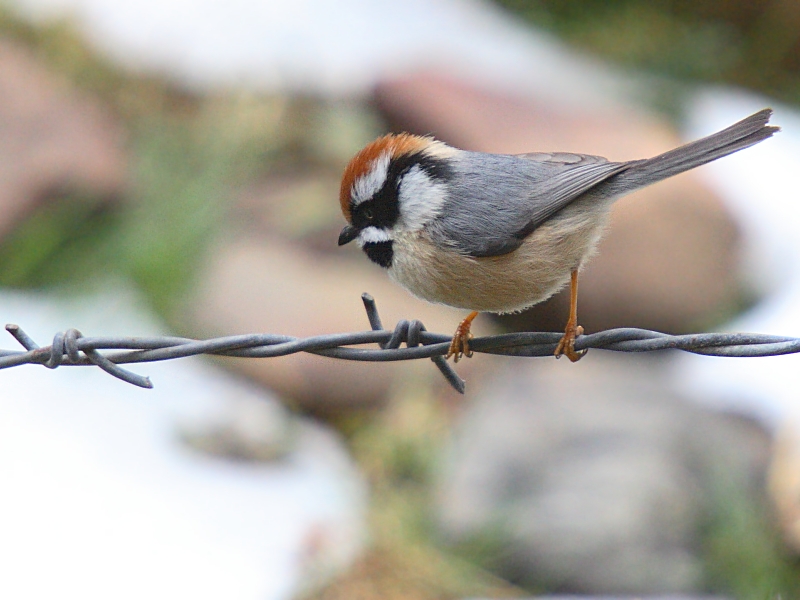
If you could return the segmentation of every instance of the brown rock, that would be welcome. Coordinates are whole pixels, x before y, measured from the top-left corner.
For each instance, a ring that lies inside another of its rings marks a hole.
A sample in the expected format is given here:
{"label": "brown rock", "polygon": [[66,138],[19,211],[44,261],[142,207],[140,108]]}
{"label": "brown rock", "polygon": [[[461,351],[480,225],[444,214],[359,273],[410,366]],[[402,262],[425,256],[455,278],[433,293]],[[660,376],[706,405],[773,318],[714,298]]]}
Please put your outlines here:
{"label": "brown rock", "polygon": [[126,160],[122,145],[122,129],[98,103],[73,89],[41,65],[28,51],[6,40],[0,40],[0,238],[9,231],[16,222],[49,196],[71,190],[89,190],[93,196],[106,197],[119,195],[125,185]]}
{"label": "brown rock", "polygon": [[[581,276],[579,311],[581,324],[591,331],[617,326],[636,326],[669,331],[684,331],[707,322],[734,304],[738,288],[736,265],[738,233],[736,226],[722,204],[693,173],[686,173],[621,199],[615,206],[609,230],[599,249],[599,254],[588,263]],[[425,74],[384,83],[376,90],[376,101],[396,129],[432,134],[460,148],[492,152],[569,151],[606,156],[615,161],[655,156],[682,143],[669,127],[651,117],[622,108],[616,113],[568,114],[530,98],[506,96],[481,90],[438,76]],[[562,328],[567,316],[567,294],[563,293],[520,315],[505,317],[506,324],[515,328],[556,330]]]}
{"label": "brown rock", "polygon": [[798,425],[796,417],[791,417],[783,421],[778,428],[771,460],[769,478],[769,491],[784,541],[788,549],[796,556],[800,556],[800,440],[797,435]]}

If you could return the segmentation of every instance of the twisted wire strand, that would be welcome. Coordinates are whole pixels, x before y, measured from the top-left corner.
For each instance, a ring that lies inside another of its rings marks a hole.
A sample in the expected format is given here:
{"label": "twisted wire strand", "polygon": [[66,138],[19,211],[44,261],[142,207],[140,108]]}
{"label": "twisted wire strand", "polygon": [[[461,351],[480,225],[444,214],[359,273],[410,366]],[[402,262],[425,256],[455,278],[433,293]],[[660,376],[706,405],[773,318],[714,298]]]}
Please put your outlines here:
{"label": "twisted wire strand", "polygon": [[[9,324],[5,328],[25,350],[0,350],[0,370],[27,364],[39,364],[51,369],[61,366],[95,365],[111,375],[139,387],[153,388],[150,379],[118,366],[124,364],[162,361],[203,354],[247,358],[267,358],[305,352],[342,360],[384,362],[430,358],[452,387],[463,394],[466,385],[445,359],[452,337],[427,331],[419,320],[400,320],[392,331],[384,329],[374,299],[367,293],[362,298],[370,325],[371,331],[320,335],[306,338],[269,334],[248,334],[201,340],[167,336],[147,337],[85,337],[74,328],[56,334],[51,345],[40,347],[17,325]],[[577,337],[575,350],[600,349],[622,352],[648,352],[660,350],[680,350],[697,354],[724,357],[756,357],[775,356],[800,352],[800,339],[782,336],[742,333],[713,333],[673,335],[638,328],[617,328]],[[470,347],[474,352],[512,356],[533,357],[552,356],[561,337],[559,332],[520,332],[481,337],[471,340]],[[350,347],[377,343],[378,349]]]}

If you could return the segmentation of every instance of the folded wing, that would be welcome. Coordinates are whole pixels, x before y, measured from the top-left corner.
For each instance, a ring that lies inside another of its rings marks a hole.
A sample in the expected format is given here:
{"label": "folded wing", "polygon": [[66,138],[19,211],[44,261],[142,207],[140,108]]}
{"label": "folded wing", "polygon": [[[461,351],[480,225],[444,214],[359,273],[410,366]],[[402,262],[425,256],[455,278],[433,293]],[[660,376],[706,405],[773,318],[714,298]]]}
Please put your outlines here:
{"label": "folded wing", "polygon": [[[459,162],[457,176],[439,217],[431,227],[434,240],[441,245],[473,257],[497,256],[513,251],[538,227],[574,200],[610,177],[629,168],[632,163],[612,163],[601,157],[564,153],[536,153],[520,155],[491,155],[468,153],[464,160]],[[491,181],[493,185],[486,187],[486,181]]]}

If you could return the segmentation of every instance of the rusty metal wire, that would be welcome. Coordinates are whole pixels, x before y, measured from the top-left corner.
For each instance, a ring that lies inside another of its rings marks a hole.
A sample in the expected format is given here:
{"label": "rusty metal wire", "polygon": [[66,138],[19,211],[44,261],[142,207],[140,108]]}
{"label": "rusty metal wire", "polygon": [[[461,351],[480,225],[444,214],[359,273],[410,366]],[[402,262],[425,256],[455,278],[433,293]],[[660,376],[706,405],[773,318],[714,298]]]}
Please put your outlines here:
{"label": "rusty metal wire", "polygon": [[[199,340],[176,337],[85,337],[75,328],[56,334],[51,345],[40,347],[17,325],[7,325],[6,329],[26,350],[0,350],[0,370],[26,364],[38,364],[53,369],[60,366],[96,365],[114,377],[144,388],[153,388],[149,378],[121,368],[121,364],[162,361],[203,354],[251,358],[267,358],[305,352],[337,359],[380,362],[431,358],[450,385],[463,394],[466,386],[445,358],[452,336],[428,332],[420,321],[399,321],[392,332],[383,328],[374,299],[367,293],[362,298],[372,331],[322,335],[305,338],[268,334],[251,334]],[[774,356],[800,352],[800,338],[740,333],[717,333],[674,335],[634,328],[619,328],[581,336],[576,341],[575,350],[600,349],[624,352],[644,352],[673,349],[699,354],[726,357],[753,357]],[[553,332],[521,332],[475,338],[469,343],[473,352],[527,357],[552,356],[562,334]],[[377,349],[352,348],[364,344],[377,344]]]}

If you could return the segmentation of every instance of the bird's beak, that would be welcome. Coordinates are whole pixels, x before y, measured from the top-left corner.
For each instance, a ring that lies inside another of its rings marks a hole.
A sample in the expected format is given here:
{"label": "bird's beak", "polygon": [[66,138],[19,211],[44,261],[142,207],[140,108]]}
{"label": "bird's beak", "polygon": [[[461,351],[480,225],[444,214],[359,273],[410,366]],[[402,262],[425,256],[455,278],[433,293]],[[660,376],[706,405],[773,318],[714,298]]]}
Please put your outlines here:
{"label": "bird's beak", "polygon": [[354,226],[347,224],[342,230],[339,236],[338,241],[338,245],[341,246],[351,242],[358,236],[359,231]]}

